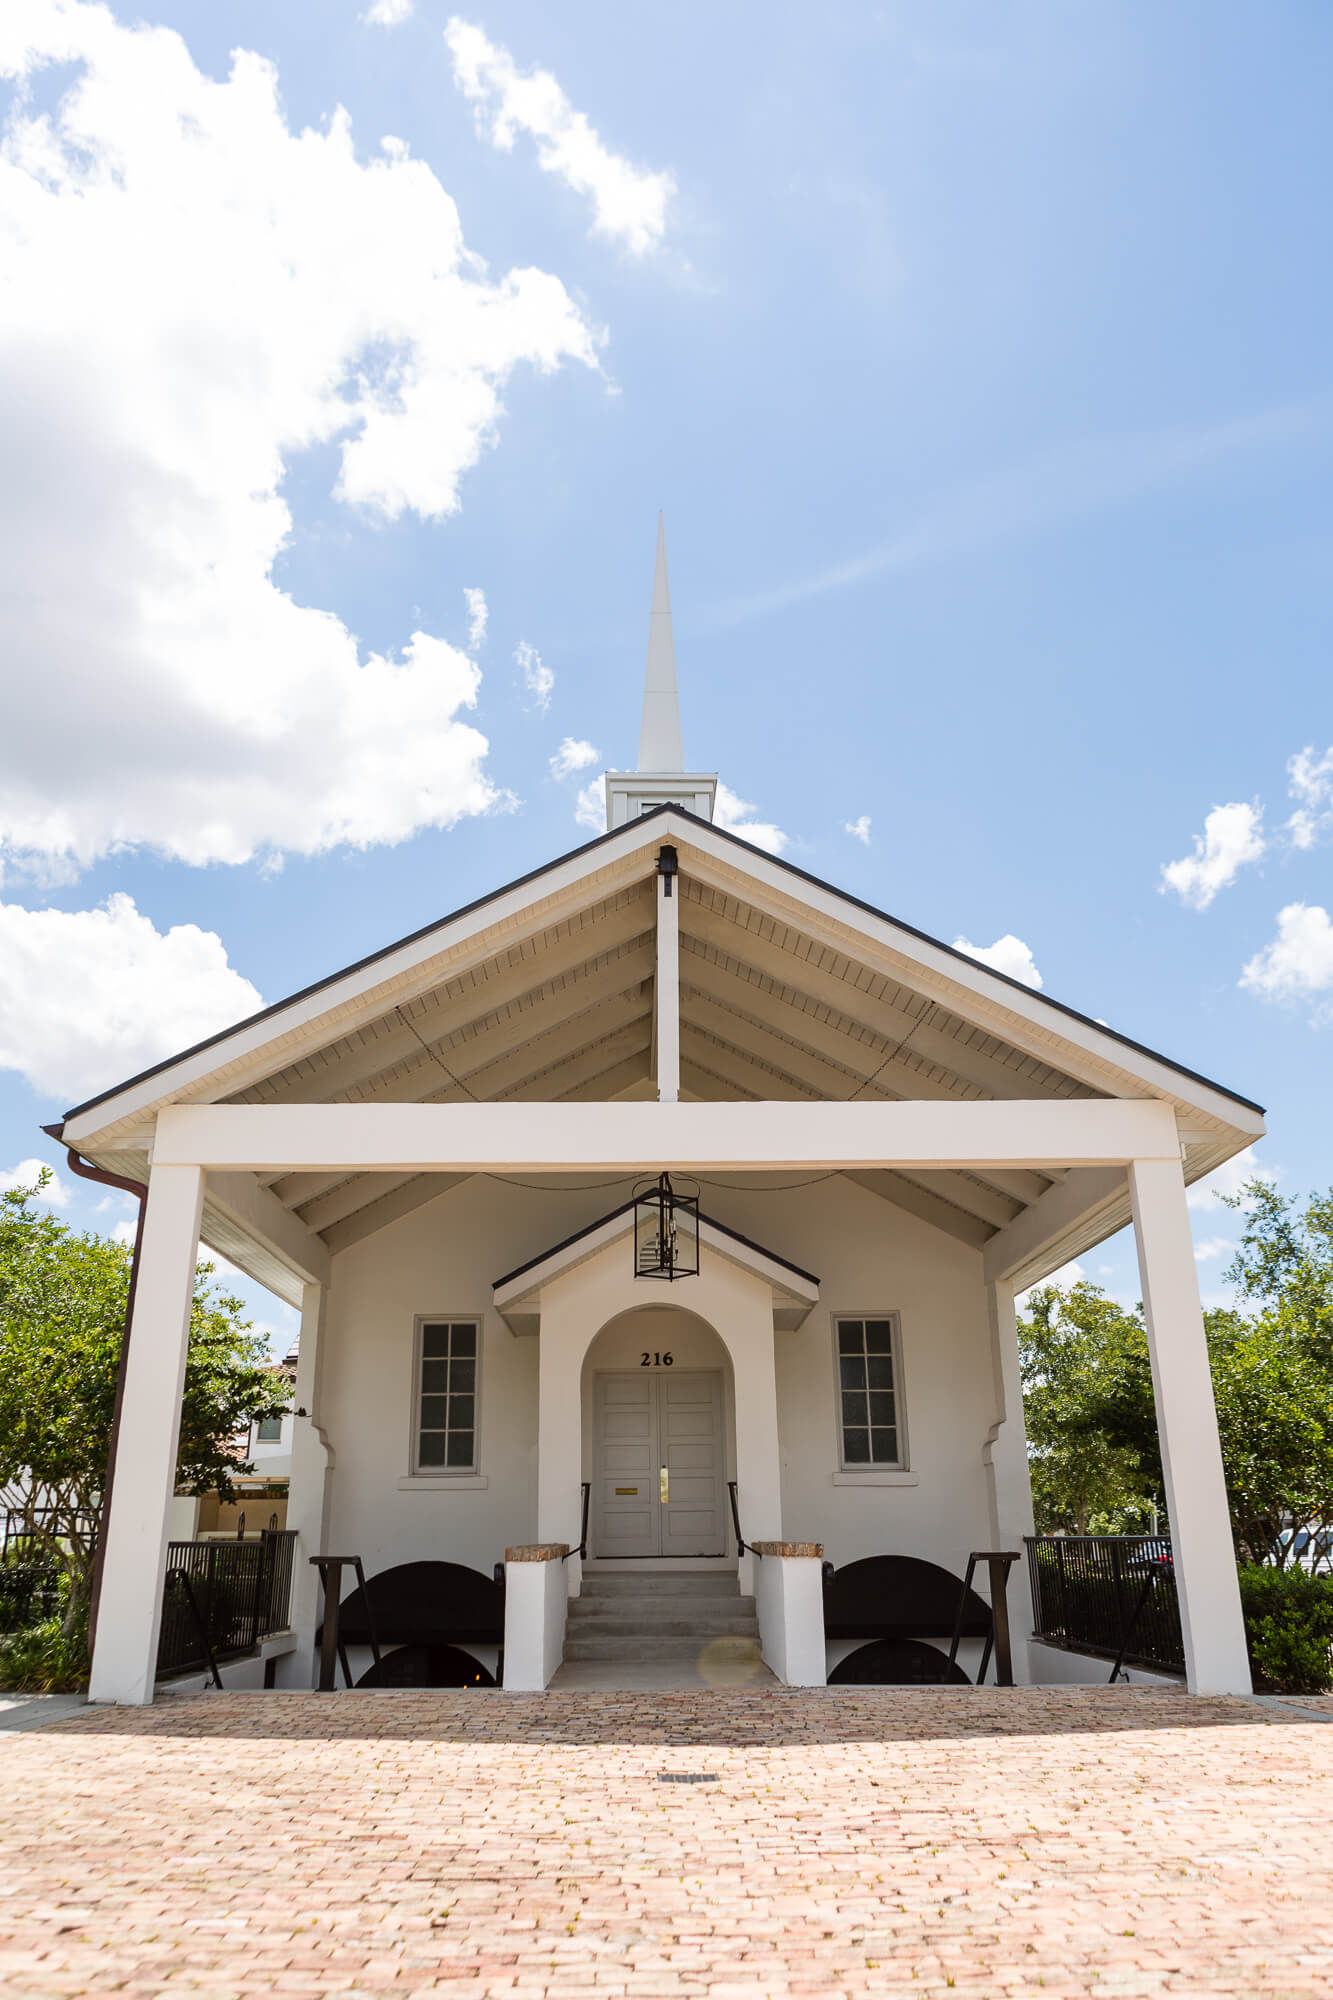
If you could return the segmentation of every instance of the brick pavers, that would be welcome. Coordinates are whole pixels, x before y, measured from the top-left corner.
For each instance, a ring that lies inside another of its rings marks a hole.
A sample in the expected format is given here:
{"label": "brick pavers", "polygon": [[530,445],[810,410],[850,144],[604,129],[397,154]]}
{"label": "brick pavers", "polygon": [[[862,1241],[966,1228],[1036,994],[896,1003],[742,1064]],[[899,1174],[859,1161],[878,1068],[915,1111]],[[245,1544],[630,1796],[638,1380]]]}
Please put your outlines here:
{"label": "brick pavers", "polygon": [[[1333,1730],[1289,1711],[1152,1690],[849,1690],[517,1696],[492,1693],[177,1696],[148,1711],[88,1713],[0,1743],[0,1986],[7,1996],[186,1994],[220,2000],[333,1993],[575,1996],[937,1995],[1319,1995],[1333,1994]],[[661,1783],[663,1772],[706,1774],[716,1783]]]}

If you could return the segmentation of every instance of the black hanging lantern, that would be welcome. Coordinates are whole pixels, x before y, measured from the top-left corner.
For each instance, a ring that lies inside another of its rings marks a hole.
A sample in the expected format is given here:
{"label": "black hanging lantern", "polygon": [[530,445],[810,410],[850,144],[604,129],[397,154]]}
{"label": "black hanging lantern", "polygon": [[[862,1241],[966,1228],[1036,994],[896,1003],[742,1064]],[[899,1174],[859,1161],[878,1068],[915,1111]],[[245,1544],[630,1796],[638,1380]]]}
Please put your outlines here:
{"label": "black hanging lantern", "polygon": [[639,1184],[634,1195],[634,1252],[636,1277],[669,1281],[699,1274],[699,1200],[697,1191],[688,1195],[677,1190],[666,1172],[652,1181]]}

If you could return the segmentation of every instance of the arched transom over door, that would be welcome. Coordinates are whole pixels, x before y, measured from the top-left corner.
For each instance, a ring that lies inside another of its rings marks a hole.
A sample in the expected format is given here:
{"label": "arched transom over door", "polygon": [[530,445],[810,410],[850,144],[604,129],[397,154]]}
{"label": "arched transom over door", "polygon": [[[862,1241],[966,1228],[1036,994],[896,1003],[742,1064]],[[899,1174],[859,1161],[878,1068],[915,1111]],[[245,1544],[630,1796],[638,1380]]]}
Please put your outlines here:
{"label": "arched transom over door", "polygon": [[726,1553],[724,1410],[722,1371],[680,1368],[649,1359],[630,1369],[603,1369],[594,1374],[593,1417],[593,1558],[719,1557]]}

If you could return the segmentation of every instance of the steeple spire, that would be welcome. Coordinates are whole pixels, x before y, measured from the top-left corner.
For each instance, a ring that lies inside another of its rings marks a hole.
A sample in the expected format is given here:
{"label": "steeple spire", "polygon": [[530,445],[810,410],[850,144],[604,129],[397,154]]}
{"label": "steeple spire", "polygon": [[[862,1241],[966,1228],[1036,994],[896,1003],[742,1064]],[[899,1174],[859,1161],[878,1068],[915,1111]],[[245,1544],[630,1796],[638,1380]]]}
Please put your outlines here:
{"label": "steeple spire", "polygon": [[683,773],[684,766],[663,517],[659,514],[655,572],[647,656],[638,767],[639,771],[668,774]]}

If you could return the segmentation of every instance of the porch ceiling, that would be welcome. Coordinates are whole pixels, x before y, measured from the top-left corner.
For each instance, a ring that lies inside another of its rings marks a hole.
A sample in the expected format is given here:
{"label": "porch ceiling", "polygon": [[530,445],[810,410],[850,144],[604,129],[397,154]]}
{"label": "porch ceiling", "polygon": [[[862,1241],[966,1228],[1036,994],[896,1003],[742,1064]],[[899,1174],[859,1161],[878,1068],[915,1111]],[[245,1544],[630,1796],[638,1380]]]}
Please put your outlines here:
{"label": "porch ceiling", "polygon": [[[651,1084],[655,948],[652,880],[646,879],[508,947],[225,1099],[238,1104],[601,1100],[643,1094]],[[704,1100],[1073,1097],[1102,1094],[934,1003],[735,898],[688,879],[681,883],[682,1095]],[[1051,1185],[1054,1175],[994,1172],[863,1175],[858,1184],[978,1248]],[[272,1192],[335,1251],[458,1184],[460,1177],[298,1173],[271,1178]]]}
{"label": "porch ceiling", "polygon": [[[1030,1018],[1030,999],[973,967],[946,979],[906,932],[883,939],[830,892],[805,899],[782,880],[767,881],[768,858],[713,841],[713,829],[666,814],[651,840],[638,837],[577,873],[558,863],[528,902],[506,903],[492,923],[473,918],[473,939],[450,944],[446,927],[434,956],[300,1024],[157,1101],[250,1105],[585,1101],[654,1095],[655,847],[662,836],[680,841],[679,942],[681,1097],[719,1101],[1083,1099],[1160,1093],[1107,1054]],[[977,1249],[996,1243],[1076,1174],[995,1168],[978,1171],[865,1172],[847,1178]],[[259,1193],[309,1232],[323,1253],[341,1250],[457,1185],[464,1175],[296,1172],[263,1176]],[[124,1115],[84,1143],[95,1159],[134,1175],[146,1170],[148,1129]],[[257,1269],[233,1218],[207,1210],[204,1239],[272,1284],[274,1267]],[[1207,1104],[1201,1113],[1197,1172],[1245,1142]]]}

